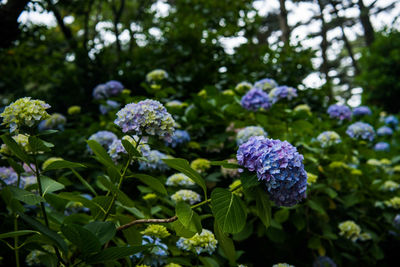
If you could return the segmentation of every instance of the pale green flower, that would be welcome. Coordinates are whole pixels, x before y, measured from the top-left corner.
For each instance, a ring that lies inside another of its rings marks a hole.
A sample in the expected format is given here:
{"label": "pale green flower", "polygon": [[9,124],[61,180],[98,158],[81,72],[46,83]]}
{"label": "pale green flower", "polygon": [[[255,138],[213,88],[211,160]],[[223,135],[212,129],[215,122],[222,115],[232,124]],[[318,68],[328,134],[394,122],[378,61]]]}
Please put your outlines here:
{"label": "pale green flower", "polygon": [[[233,194],[235,194],[240,197],[244,196],[243,195],[243,188],[239,186],[243,185],[242,184],[240,179],[238,179],[233,182],[233,183],[229,185],[229,189],[232,190],[234,190],[235,189],[237,190],[233,191]],[[240,188],[238,189],[235,188]]]}
{"label": "pale green flower", "polygon": [[171,199],[176,203],[180,201],[184,201],[187,202],[192,205],[196,203],[201,201],[201,198],[199,194],[191,190],[190,190],[183,189],[178,191],[171,196]]}
{"label": "pale green flower", "polygon": [[195,185],[194,181],[184,174],[182,173],[177,173],[172,175],[167,179],[166,184],[168,186],[191,186]]}
{"label": "pale green flower", "polygon": [[193,160],[190,165],[192,169],[196,170],[197,172],[202,173],[209,169],[211,166],[210,161],[206,159],[200,158]]}
{"label": "pale green flower", "polygon": [[[29,135],[17,134],[19,135],[12,136],[12,137],[17,144],[26,152],[31,152],[31,149],[29,145]],[[0,153],[6,155],[12,155],[12,153],[9,149],[6,144],[2,144],[0,149]]]}
{"label": "pale green flower", "polygon": [[170,263],[164,266],[165,267],[182,267],[182,265],[174,263]]}
{"label": "pale green flower", "polygon": [[384,203],[387,207],[391,207],[395,209],[400,209],[400,197],[394,197],[389,200],[385,201]]}
{"label": "pale green flower", "polygon": [[150,83],[156,83],[160,82],[165,79],[168,78],[168,75],[166,71],[161,69],[156,69],[150,72],[146,75],[146,81]]}
{"label": "pale green flower", "polygon": [[308,114],[309,115],[311,115],[312,114],[311,109],[307,104],[303,104],[299,105],[294,108],[294,112],[299,113],[304,112]]}
{"label": "pale green flower", "polygon": [[150,224],[152,225],[148,225],[146,229],[143,231],[141,231],[141,234],[149,236],[161,238],[165,238],[169,236],[170,234],[165,226],[156,224]]}
{"label": "pale green flower", "polygon": [[70,106],[67,111],[68,114],[71,115],[76,115],[80,113],[81,111],[81,107],[76,105],[72,106]]}
{"label": "pale green flower", "polygon": [[312,173],[308,172],[307,173],[307,183],[310,185],[316,182],[318,178],[318,176]]}
{"label": "pale green flower", "polygon": [[393,191],[397,190],[400,186],[399,184],[393,181],[389,180],[387,181],[385,181],[384,184],[383,184],[381,189],[384,191]]}
{"label": "pale green flower", "polygon": [[193,237],[189,238],[185,238],[181,237],[177,242],[176,244],[179,249],[185,250],[187,251],[191,251],[198,254],[198,255],[204,252],[206,252],[211,255],[215,250],[218,242],[215,238],[214,234],[210,231],[205,229],[203,229],[200,235],[197,232]]}
{"label": "pale green flower", "polygon": [[339,228],[340,232],[339,234],[344,237],[353,241],[354,242],[360,237],[361,229],[354,221],[349,220],[339,224]]}

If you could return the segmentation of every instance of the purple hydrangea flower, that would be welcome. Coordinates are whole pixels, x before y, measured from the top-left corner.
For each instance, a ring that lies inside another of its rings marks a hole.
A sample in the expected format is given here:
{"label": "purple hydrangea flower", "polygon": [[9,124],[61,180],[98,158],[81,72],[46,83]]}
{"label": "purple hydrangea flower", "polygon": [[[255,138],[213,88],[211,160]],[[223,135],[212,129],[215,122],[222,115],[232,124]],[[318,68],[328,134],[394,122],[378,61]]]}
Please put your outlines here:
{"label": "purple hydrangea flower", "polygon": [[107,149],[109,148],[109,147],[113,142],[113,141],[118,139],[118,137],[113,133],[109,131],[99,131],[94,134],[90,136],[88,140],[94,140],[100,144]]}
{"label": "purple hydrangea flower", "polygon": [[101,114],[107,114],[109,111],[114,110],[120,108],[120,103],[117,102],[112,100],[107,100],[105,105],[103,104],[100,105],[99,108]]}
{"label": "purple hydrangea flower", "polygon": [[258,89],[265,91],[269,91],[274,88],[278,86],[277,82],[274,80],[269,78],[265,78],[260,80],[255,83],[253,88]]}
{"label": "purple hydrangea flower", "polygon": [[399,123],[399,121],[395,116],[391,115],[387,117],[386,117],[384,121],[385,121],[385,124],[389,125],[391,127],[396,129]]}
{"label": "purple hydrangea flower", "polygon": [[266,110],[270,108],[271,106],[270,100],[268,94],[261,90],[262,89],[253,88],[244,95],[241,100],[241,105],[246,109],[252,111],[257,111],[261,108],[265,109]]}
{"label": "purple hydrangea flower", "polygon": [[372,112],[369,107],[365,106],[360,106],[353,109],[353,115],[356,116],[360,116],[371,115],[372,113]]}
{"label": "purple hydrangea flower", "polygon": [[296,148],[286,141],[275,140],[266,138],[261,136],[251,137],[248,142],[241,145],[237,152],[237,157],[238,163],[251,171],[256,171],[258,179],[264,182],[271,199],[279,206],[293,206],[306,197],[307,178],[307,174],[304,169],[303,160],[303,156],[298,153]]}
{"label": "purple hydrangea flower", "polygon": [[113,122],[120,127],[124,133],[131,132],[137,135],[142,135],[146,134],[151,135],[157,135],[164,138],[169,142],[174,131],[175,121],[160,102],[148,99],[137,103],[132,103],[128,104],[117,113],[117,119]]}
{"label": "purple hydrangea flower", "polygon": [[374,149],[376,151],[389,151],[390,149],[390,145],[386,142],[379,142],[375,144]]}
{"label": "purple hydrangea flower", "polygon": [[120,82],[113,80],[111,80],[104,84],[100,84],[95,87],[92,94],[94,99],[97,100],[106,99],[113,96],[117,95],[123,91],[124,87]]}
{"label": "purple hydrangea flower", "polygon": [[387,126],[384,126],[380,127],[377,131],[377,135],[380,136],[390,136],[394,133],[393,132],[392,128],[391,128]]}
{"label": "purple hydrangea flower", "polygon": [[[115,139],[109,147],[108,152],[110,156],[114,161],[118,161],[121,157],[121,154],[127,154],[127,152],[124,147],[121,140],[117,139]],[[141,141],[137,149],[141,152],[142,156],[146,157],[148,156],[150,152],[150,148],[146,143]],[[136,146],[136,143],[135,139],[129,136],[124,136],[122,139],[129,141],[134,146]],[[135,138],[138,139],[138,137]]]}
{"label": "purple hydrangea flower", "polygon": [[151,150],[145,155],[144,156],[146,160],[140,160],[139,158],[139,170],[143,170],[152,171],[158,170],[162,172],[167,170],[170,168],[161,160],[169,157],[165,154],[157,150]]}
{"label": "purple hydrangea flower", "polygon": [[335,267],[337,266],[335,262],[330,258],[326,256],[318,256],[313,263],[313,267]]}
{"label": "purple hydrangea flower", "polygon": [[373,128],[370,124],[361,122],[357,122],[352,124],[347,128],[346,133],[348,135],[352,138],[355,139],[360,139],[372,141],[374,139],[375,135],[374,129]]}
{"label": "purple hydrangea flower", "polygon": [[291,100],[299,95],[297,95],[297,91],[295,88],[286,86],[279,86],[275,88],[270,91],[269,96],[272,100],[272,103],[275,103],[282,99],[288,98],[286,99]]}
{"label": "purple hydrangea flower", "polygon": [[166,145],[171,147],[174,148],[190,141],[190,136],[188,132],[184,130],[176,130],[172,136],[171,135],[172,140],[170,142],[166,142]]}
{"label": "purple hydrangea flower", "polygon": [[94,99],[97,100],[104,99],[109,97],[107,93],[107,86],[104,84],[98,84],[93,90],[92,94]]}
{"label": "purple hydrangea flower", "polygon": [[[0,179],[4,181],[7,185],[15,185],[17,184],[18,176],[16,172],[10,167],[0,167]],[[1,185],[0,183],[0,187],[1,189]]]}
{"label": "purple hydrangea flower", "polygon": [[348,106],[335,104],[330,106],[329,107],[327,111],[327,112],[331,118],[335,118],[340,120],[341,121],[346,120],[344,119],[351,120],[352,113],[350,108]]}

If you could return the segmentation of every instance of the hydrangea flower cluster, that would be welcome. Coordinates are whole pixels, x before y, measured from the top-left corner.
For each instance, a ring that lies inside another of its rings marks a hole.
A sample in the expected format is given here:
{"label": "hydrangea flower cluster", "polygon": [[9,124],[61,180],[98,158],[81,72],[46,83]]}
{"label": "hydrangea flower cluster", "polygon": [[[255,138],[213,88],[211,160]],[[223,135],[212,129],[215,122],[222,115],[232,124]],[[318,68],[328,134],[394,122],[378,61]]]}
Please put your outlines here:
{"label": "hydrangea flower cluster", "polygon": [[399,123],[399,121],[396,116],[391,115],[389,116],[387,116],[384,121],[385,123],[386,124],[395,129],[396,129]]}
{"label": "hydrangea flower cluster", "polygon": [[[243,195],[243,188],[239,186],[243,185],[242,184],[240,179],[236,179],[238,180],[234,180],[229,186],[229,190],[236,190],[232,192],[234,193],[232,194],[238,195],[236,196],[242,197]],[[240,189],[237,189],[238,188]]]}
{"label": "hydrangea flower cluster", "polygon": [[254,88],[249,91],[242,97],[241,102],[242,107],[248,110],[253,111],[257,111],[260,109],[268,110],[271,106],[270,100],[268,94],[263,91],[262,90],[257,88]]}
{"label": "hydrangea flower cluster", "polygon": [[[221,167],[221,172],[223,176],[223,177],[228,178],[233,178],[231,179],[238,178],[239,178],[240,174],[239,169],[235,168],[229,168],[222,166]],[[238,163],[236,159],[228,159],[227,162],[230,163],[236,164]]]}
{"label": "hydrangea flower cluster", "polygon": [[208,170],[211,166],[210,161],[206,159],[200,158],[193,160],[190,165],[191,168],[200,173],[203,173]]}
{"label": "hydrangea flower cluster", "polygon": [[168,177],[166,184],[168,186],[183,186],[183,187],[187,186],[191,186],[195,185],[194,181],[184,174],[182,173],[177,173]]}
{"label": "hydrangea flower cluster", "polygon": [[40,122],[38,126],[38,128],[40,131],[52,129],[64,130],[64,126],[65,126],[67,120],[66,117],[61,114],[57,113],[53,113],[55,114],[51,114],[46,120]]}
{"label": "hydrangea flower cluster", "polygon": [[251,171],[256,171],[258,179],[264,182],[271,199],[279,206],[293,206],[306,197],[307,179],[307,174],[304,169],[303,160],[303,156],[298,153],[296,148],[286,141],[274,140],[259,136],[250,138],[250,140],[240,146],[237,152],[237,157],[238,163]]}
{"label": "hydrangea flower cluster", "polygon": [[341,139],[339,135],[336,132],[332,131],[325,131],[318,135],[317,139],[319,143],[320,143],[323,148],[328,147],[341,143]]}
{"label": "hydrangea flower cluster", "polygon": [[335,104],[330,106],[329,107],[327,111],[327,112],[331,118],[335,118],[340,120],[341,121],[348,119],[346,120],[351,120],[352,113],[350,108],[349,107],[344,105]]}
{"label": "hydrangea flower cluster", "polygon": [[291,100],[299,95],[297,95],[297,91],[295,88],[286,86],[278,86],[270,91],[269,96],[272,100],[272,103],[275,103],[282,99],[286,99]]}
{"label": "hydrangea flower cluster", "polygon": [[346,133],[347,135],[354,139],[360,139],[372,141],[374,139],[375,135],[374,129],[373,128],[370,124],[362,122],[357,122],[352,124],[347,128]]}
{"label": "hydrangea flower cluster", "polygon": [[168,102],[165,104],[167,108],[171,108],[180,109],[185,107],[186,105],[187,107],[187,103],[182,102],[178,100],[173,100],[169,102]]}
{"label": "hydrangea flower cluster", "polygon": [[326,256],[318,256],[313,263],[313,266],[311,267],[335,267],[337,266],[335,262],[330,258]]}
{"label": "hydrangea flower cluster", "polygon": [[400,209],[400,197],[394,197],[384,202],[384,204],[388,207],[390,207],[396,209]]}
{"label": "hydrangea flower cluster", "polygon": [[109,131],[98,131],[90,136],[88,139],[89,140],[93,140],[97,142],[107,149],[109,148],[114,141],[115,140],[119,139],[118,138],[115,134]]}
{"label": "hydrangea flower cluster", "polygon": [[168,73],[164,70],[160,69],[156,69],[150,72],[146,75],[146,81],[150,83],[157,83],[162,81],[163,80],[168,78]]}
{"label": "hydrangea flower cluster", "polygon": [[312,114],[310,106],[309,106],[306,104],[301,104],[299,105],[294,108],[294,112],[299,113],[303,112],[309,115],[311,115]]}
{"label": "hydrangea flower cluster", "polygon": [[182,267],[182,265],[174,263],[170,263],[166,265],[164,266],[166,267]]}
{"label": "hydrangea flower cluster", "polygon": [[265,78],[260,80],[255,83],[253,88],[259,89],[265,91],[269,91],[278,86],[277,82],[274,80],[269,78]]}
{"label": "hydrangea flower cluster", "polygon": [[206,229],[203,229],[200,235],[197,232],[193,237],[189,238],[186,238],[182,237],[177,241],[176,245],[179,249],[187,251],[190,251],[199,255],[202,253],[207,253],[211,255],[215,250],[218,242],[212,232]]}
{"label": "hydrangea flower cluster", "polygon": [[122,92],[124,88],[124,87],[120,82],[113,80],[111,80],[104,84],[100,84],[95,87],[92,94],[95,100],[96,99],[97,100],[106,99],[110,97],[115,96]]}
{"label": "hydrangea flower cluster", "polygon": [[[7,185],[15,185],[17,184],[18,176],[16,172],[10,167],[0,167],[0,179],[4,181]],[[1,189],[1,185],[0,183],[0,187]]]}
{"label": "hydrangea flower cluster", "polygon": [[353,116],[367,116],[372,115],[372,113],[371,109],[367,106],[360,106],[353,109]]}
{"label": "hydrangea flower cluster", "polygon": [[[17,144],[26,152],[28,153],[31,152],[31,149],[29,145],[29,137],[28,135],[19,134],[17,135],[12,136],[12,137]],[[0,153],[6,155],[12,155],[12,153],[10,149],[8,148],[6,144],[2,144],[0,149]]]}
{"label": "hydrangea flower cluster", "polygon": [[105,104],[101,104],[99,107],[99,109],[100,113],[104,115],[113,110],[120,108],[121,104],[116,101],[112,100],[107,100]]}
{"label": "hydrangea flower cluster", "polygon": [[46,109],[50,108],[50,105],[40,100],[33,100],[29,97],[25,97],[19,99],[7,106],[4,110],[0,115],[3,119],[2,124],[10,128],[10,133],[17,131],[21,127],[32,127],[41,121],[46,119],[50,116],[47,112]]}
{"label": "hydrangea flower cluster", "polygon": [[151,248],[146,251],[151,255],[144,254],[140,252],[133,255],[132,258],[141,260],[144,265],[145,263],[145,266],[162,266],[165,264],[167,256],[169,255],[168,248],[168,246],[162,242],[159,238],[153,238],[149,236],[145,235],[144,234],[142,241],[142,245],[151,245]]}
{"label": "hydrangea flower cluster", "polygon": [[139,160],[139,170],[155,171],[157,170],[163,172],[169,169],[168,165],[163,162],[162,159],[165,159],[169,157],[165,154],[157,150],[151,150],[147,152],[140,151],[142,152],[142,153],[145,158],[145,160]]}
{"label": "hydrangea flower cluster", "polygon": [[[122,141],[118,139],[114,139],[108,149],[108,153],[113,160],[116,161],[120,159],[121,158],[121,154],[127,154],[127,152],[123,146]],[[139,152],[145,157],[149,155],[150,151],[150,147],[146,144],[143,142],[141,142],[138,147]],[[131,136],[125,135],[122,139],[129,141],[133,146],[136,146],[136,142]]]}
{"label": "hydrangea flower cluster", "polygon": [[392,192],[395,191],[400,188],[400,185],[396,182],[389,180],[388,180],[383,183],[385,184],[383,184],[381,189],[384,191],[388,191]]}
{"label": "hydrangea flower cluster", "polygon": [[237,145],[239,146],[248,141],[251,137],[256,136],[262,136],[267,137],[268,135],[267,133],[262,127],[258,126],[249,126],[242,129],[237,133],[236,138]]}
{"label": "hydrangea flower cluster", "polygon": [[81,107],[76,105],[72,106],[70,106],[67,111],[68,115],[76,115],[81,113]]}
{"label": "hydrangea flower cluster", "polygon": [[377,143],[376,143],[373,149],[376,151],[384,151],[386,152],[390,150],[390,145],[386,142],[379,142]]}
{"label": "hydrangea flower cluster", "polygon": [[316,182],[318,178],[318,176],[312,173],[307,172],[307,183],[310,185]]}
{"label": "hydrangea flower cluster", "polygon": [[352,240],[354,242],[359,238],[361,233],[361,229],[359,225],[358,225],[353,221],[350,220],[340,223],[339,226],[338,225],[340,231],[339,235],[343,236],[348,239]]}
{"label": "hydrangea flower cluster", "polygon": [[241,94],[242,94],[248,91],[252,88],[253,85],[251,83],[244,81],[236,85],[235,90],[237,92]]}
{"label": "hydrangea flower cluster", "polygon": [[160,238],[165,238],[169,236],[170,236],[170,234],[165,226],[156,224],[149,224],[145,230],[141,231],[141,234],[153,237]]}
{"label": "hydrangea flower cluster", "polygon": [[148,134],[149,135],[157,135],[164,138],[169,142],[174,131],[175,122],[171,115],[167,111],[165,107],[158,101],[148,99],[137,103],[132,103],[128,104],[117,113],[117,119],[113,122],[120,127],[124,133],[132,132],[138,135]]}
{"label": "hydrangea flower cluster", "polygon": [[171,137],[171,140],[166,142],[166,145],[170,146],[173,148],[186,143],[190,141],[190,136],[188,132],[184,130],[176,130]]}
{"label": "hydrangea flower cluster", "polygon": [[393,130],[390,127],[386,126],[381,126],[383,127],[378,128],[377,133],[378,136],[390,136],[393,134]]}
{"label": "hydrangea flower cluster", "polygon": [[171,196],[171,199],[176,203],[180,201],[184,201],[187,202],[191,205],[201,201],[201,198],[199,194],[191,190],[183,189],[178,191]]}

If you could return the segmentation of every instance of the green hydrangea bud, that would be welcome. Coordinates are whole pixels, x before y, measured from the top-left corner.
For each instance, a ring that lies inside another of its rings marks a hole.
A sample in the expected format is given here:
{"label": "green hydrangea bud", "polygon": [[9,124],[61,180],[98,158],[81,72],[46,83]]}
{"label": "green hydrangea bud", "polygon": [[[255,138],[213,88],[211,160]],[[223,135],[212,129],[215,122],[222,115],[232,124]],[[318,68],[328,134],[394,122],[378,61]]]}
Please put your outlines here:
{"label": "green hydrangea bud", "polygon": [[210,161],[206,159],[200,158],[197,159],[191,162],[190,166],[195,170],[200,173],[202,173],[208,170],[211,166]]}
{"label": "green hydrangea bud", "polygon": [[81,107],[76,105],[74,106],[70,106],[67,111],[68,114],[71,115],[75,115],[80,114],[81,110]]}
{"label": "green hydrangea bud", "polygon": [[156,224],[152,224],[148,226],[147,227],[144,231],[141,231],[141,234],[154,237],[161,238],[165,238],[169,236],[170,234],[165,226],[160,225]]}
{"label": "green hydrangea bud", "polygon": [[338,225],[340,231],[339,235],[343,236],[348,239],[352,240],[354,243],[359,237],[361,232],[361,228],[353,221],[350,220],[340,223],[339,226]]}

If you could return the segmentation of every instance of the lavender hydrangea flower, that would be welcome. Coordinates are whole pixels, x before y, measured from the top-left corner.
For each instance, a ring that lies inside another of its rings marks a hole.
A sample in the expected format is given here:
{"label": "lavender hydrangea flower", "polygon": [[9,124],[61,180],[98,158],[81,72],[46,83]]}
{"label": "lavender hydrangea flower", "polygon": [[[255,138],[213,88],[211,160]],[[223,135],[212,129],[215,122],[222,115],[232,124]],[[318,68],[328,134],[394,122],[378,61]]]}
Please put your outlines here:
{"label": "lavender hydrangea flower", "polygon": [[[8,185],[15,185],[17,184],[18,176],[16,172],[10,167],[0,167],[0,179]],[[0,184],[0,189],[1,187],[1,182]]]}
{"label": "lavender hydrangea flower", "polygon": [[256,136],[262,136],[267,137],[268,134],[267,133],[262,127],[258,126],[249,126],[242,129],[237,133],[236,138],[237,145],[239,146],[244,143],[248,141],[251,137]]}
{"label": "lavender hydrangea flower", "polygon": [[377,134],[379,136],[390,136],[394,133],[393,132],[392,128],[391,128],[387,126],[383,126],[379,128],[378,127]]}
{"label": "lavender hydrangea flower", "polygon": [[260,80],[255,83],[253,88],[259,89],[265,91],[269,91],[274,88],[278,86],[277,82],[274,80],[269,78],[265,78]]}
{"label": "lavender hydrangea flower", "polygon": [[141,135],[145,134],[152,135],[157,135],[164,138],[169,142],[174,131],[175,121],[160,102],[148,99],[137,103],[132,103],[128,104],[117,113],[117,119],[113,122],[120,127],[124,133],[131,132],[137,135]]}
{"label": "lavender hydrangea flower", "polygon": [[167,165],[161,160],[169,157],[165,154],[157,150],[151,150],[142,156],[144,156],[146,160],[139,160],[139,170],[155,171],[157,170],[163,172],[169,169],[168,165]]}
{"label": "lavender hydrangea flower", "polygon": [[317,139],[319,143],[320,143],[322,147],[328,147],[337,144],[341,143],[341,139],[339,135],[336,132],[332,131],[325,131],[318,135]]}
{"label": "lavender hydrangea flower", "polygon": [[390,150],[390,145],[386,142],[379,142],[375,144],[374,149],[376,151],[386,151],[386,152]]}
{"label": "lavender hydrangea flower", "polygon": [[385,121],[385,125],[386,124],[395,129],[396,129],[399,123],[399,121],[396,116],[391,115],[387,117],[386,117],[384,121]]}
{"label": "lavender hydrangea flower", "polygon": [[171,137],[172,140],[169,143],[168,140],[165,144],[168,146],[170,146],[173,148],[177,147],[177,146],[181,145],[190,141],[190,136],[188,132],[184,130],[176,130]]}
{"label": "lavender hydrangea flower", "polygon": [[108,98],[107,90],[107,86],[104,84],[98,84],[93,90],[92,95],[95,100],[98,100]]}
{"label": "lavender hydrangea flower", "polygon": [[241,105],[246,109],[252,111],[257,111],[262,108],[262,109],[266,110],[270,108],[271,106],[270,100],[268,94],[261,90],[262,89],[253,88],[244,95],[241,100]]}
{"label": "lavender hydrangea flower", "polygon": [[92,94],[94,99],[97,100],[106,99],[113,96],[120,94],[123,91],[124,87],[120,82],[114,80],[110,80],[110,81],[104,84],[100,84],[96,86],[93,90]]}
{"label": "lavender hydrangea flower", "polygon": [[375,135],[374,129],[373,128],[370,124],[362,122],[357,122],[352,124],[347,128],[346,133],[348,135],[352,138],[355,139],[360,139],[372,141],[374,139]]}
{"label": "lavender hydrangea flower", "polygon": [[89,137],[88,140],[94,140],[100,144],[107,149],[109,148],[109,147],[113,142],[113,141],[118,139],[118,137],[113,133],[109,131],[99,131]]}
{"label": "lavender hydrangea flower", "polygon": [[306,197],[307,178],[307,174],[304,169],[303,160],[303,156],[298,153],[296,148],[286,141],[275,140],[259,136],[255,137],[251,137],[249,141],[241,145],[237,152],[237,157],[238,163],[251,171],[256,171],[258,179],[264,182],[271,199],[279,206],[292,206],[296,204],[301,200]]}
{"label": "lavender hydrangea flower", "polygon": [[335,267],[337,266],[335,262],[330,258],[326,256],[318,256],[313,263],[313,267]]}
{"label": "lavender hydrangea flower", "polygon": [[47,130],[52,129],[64,130],[64,127],[66,123],[66,117],[61,114],[57,113],[53,113],[55,114],[51,114],[46,120],[40,122],[38,126],[39,131]]}
{"label": "lavender hydrangea flower", "polygon": [[352,113],[350,108],[348,106],[335,104],[330,106],[329,107],[327,111],[327,112],[331,118],[335,118],[340,120],[341,121],[346,120],[344,119],[351,120]]}
{"label": "lavender hydrangea flower", "polygon": [[291,100],[299,95],[297,95],[297,90],[294,88],[286,86],[279,86],[275,88],[270,91],[269,96],[272,100],[272,103],[275,103],[282,99],[288,98],[286,99]]}
{"label": "lavender hydrangea flower", "polygon": [[353,109],[353,116],[362,116],[371,115],[372,113],[371,109],[369,107],[365,106],[360,106]]}
{"label": "lavender hydrangea flower", "polygon": [[107,100],[105,104],[101,104],[99,107],[100,113],[104,115],[113,110],[120,108],[121,104],[116,101],[111,100]]}

